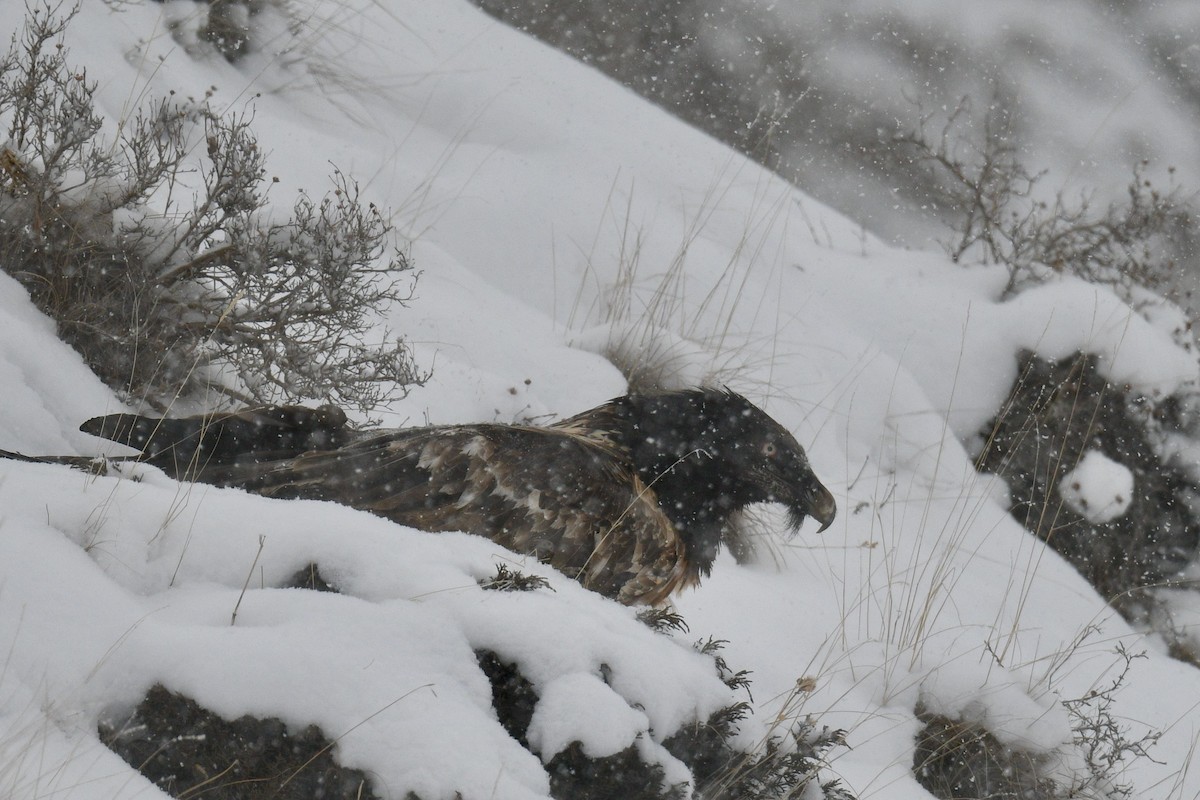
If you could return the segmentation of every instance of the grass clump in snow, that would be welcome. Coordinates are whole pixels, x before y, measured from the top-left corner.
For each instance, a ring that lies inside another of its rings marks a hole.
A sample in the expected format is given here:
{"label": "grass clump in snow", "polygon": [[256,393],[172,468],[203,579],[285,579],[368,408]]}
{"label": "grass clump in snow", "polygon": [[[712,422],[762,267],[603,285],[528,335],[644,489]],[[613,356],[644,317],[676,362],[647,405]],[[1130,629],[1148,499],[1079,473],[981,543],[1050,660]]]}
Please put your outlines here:
{"label": "grass clump in snow", "polygon": [[689,628],[683,617],[673,609],[668,607],[647,607],[637,612],[637,619],[655,631],[664,634],[674,631],[687,634]]}
{"label": "grass clump in snow", "polygon": [[103,742],[167,794],[180,798],[203,797],[218,800],[255,800],[261,798],[308,800],[315,797],[345,800],[376,797],[364,772],[339,766],[332,756],[333,744],[315,724],[296,732],[276,718],[260,719],[248,715],[229,722],[198,705],[194,700],[156,684],[127,719],[114,723],[102,722],[98,731]]}
{"label": "grass clump in snow", "polygon": [[510,592],[515,591],[533,591],[539,589],[553,589],[546,578],[538,575],[528,575],[503,563],[496,563],[496,574],[480,582],[480,586],[485,590]]}
{"label": "grass clump in snow", "polygon": [[395,275],[411,268],[405,256],[391,245],[392,226],[378,208],[361,200],[356,183],[335,171],[332,190],[319,200],[302,193],[283,219],[268,214],[266,159],[253,134],[250,115],[217,114],[204,100],[163,100],[122,121],[111,136],[93,101],[97,83],[68,63],[62,36],[72,18],[47,4],[31,8],[0,65],[0,263],[58,325],[59,333],[104,381],[134,401],[165,409],[177,395],[214,389],[243,403],[322,398],[366,410],[424,380],[403,340],[374,345],[364,340],[379,310],[411,298]]}

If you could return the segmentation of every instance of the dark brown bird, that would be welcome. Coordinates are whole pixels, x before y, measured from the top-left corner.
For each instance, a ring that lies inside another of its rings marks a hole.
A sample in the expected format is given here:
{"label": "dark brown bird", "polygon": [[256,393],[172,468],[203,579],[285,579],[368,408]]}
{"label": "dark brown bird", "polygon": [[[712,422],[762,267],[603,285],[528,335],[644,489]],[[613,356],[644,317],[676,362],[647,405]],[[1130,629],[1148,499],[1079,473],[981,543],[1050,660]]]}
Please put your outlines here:
{"label": "dark brown bird", "polygon": [[627,604],[660,602],[709,573],[733,513],[754,502],[785,504],[794,530],[810,515],[827,528],[837,512],[834,498],[813,474],[803,449],[783,427],[737,393],[713,390],[629,394],[548,427],[484,424],[395,429],[360,433],[347,428],[345,415],[336,408],[273,407],[230,414],[162,420],[130,415],[112,415],[88,420],[81,430],[138,448],[144,460],[181,479],[237,487],[272,497],[332,500],[423,530],[471,532],[550,564],[593,590]]}

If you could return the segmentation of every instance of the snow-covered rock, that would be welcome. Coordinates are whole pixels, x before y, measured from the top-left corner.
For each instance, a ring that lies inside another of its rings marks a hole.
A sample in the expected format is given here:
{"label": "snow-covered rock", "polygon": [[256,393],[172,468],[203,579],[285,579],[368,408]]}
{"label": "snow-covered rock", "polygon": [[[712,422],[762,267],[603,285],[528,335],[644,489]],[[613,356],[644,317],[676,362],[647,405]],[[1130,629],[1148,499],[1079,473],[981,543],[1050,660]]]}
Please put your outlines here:
{"label": "snow-covered rock", "polygon": [[1091,522],[1098,524],[1108,522],[1123,515],[1131,503],[1134,489],[1134,476],[1127,467],[1095,450],[1089,450],[1077,465],[1060,480],[1058,487],[1058,492],[1068,507]]}

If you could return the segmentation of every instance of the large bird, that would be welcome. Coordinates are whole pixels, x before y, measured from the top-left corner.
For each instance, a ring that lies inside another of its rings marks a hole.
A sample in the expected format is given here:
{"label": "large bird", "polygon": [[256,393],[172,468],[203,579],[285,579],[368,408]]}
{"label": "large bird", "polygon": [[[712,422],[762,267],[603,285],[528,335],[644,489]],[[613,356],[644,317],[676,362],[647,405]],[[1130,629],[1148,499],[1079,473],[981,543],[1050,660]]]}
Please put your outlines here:
{"label": "large bird", "polygon": [[338,408],[277,407],[178,419],[158,419],[122,414],[89,419],[80,430],[141,449],[139,457],[180,479],[241,488],[270,497],[331,500],[423,530],[472,532],[558,568],[588,588],[627,604],[657,603],[708,574],[733,513],[752,503],[773,502],[786,506],[793,531],[810,515],[827,528],[837,512],[833,496],[816,478],[801,447],[787,430],[743,397],[730,391],[700,389],[629,394],[547,427],[494,424],[457,425],[353,432]]}

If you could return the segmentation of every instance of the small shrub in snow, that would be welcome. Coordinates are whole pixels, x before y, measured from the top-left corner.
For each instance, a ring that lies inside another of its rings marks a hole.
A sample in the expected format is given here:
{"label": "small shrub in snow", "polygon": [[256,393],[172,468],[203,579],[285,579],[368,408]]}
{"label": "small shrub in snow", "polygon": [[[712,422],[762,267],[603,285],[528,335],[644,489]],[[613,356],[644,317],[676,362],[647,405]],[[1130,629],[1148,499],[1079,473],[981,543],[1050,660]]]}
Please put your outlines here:
{"label": "small shrub in snow", "polygon": [[212,0],[207,6],[203,21],[198,27],[199,37],[210,44],[228,60],[232,62],[239,60],[247,53],[250,47],[252,18],[261,12],[264,3],[259,0],[244,2],[237,0]]}
{"label": "small shrub in snow", "polygon": [[1139,759],[1151,759],[1150,750],[1162,735],[1158,732],[1151,731],[1135,738],[1127,726],[1115,717],[1112,708],[1116,692],[1125,684],[1134,660],[1146,654],[1131,654],[1119,643],[1116,651],[1123,661],[1120,671],[1107,686],[1090,691],[1081,697],[1062,701],[1071,718],[1075,745],[1083,754],[1088,771],[1070,789],[1068,796],[1128,798],[1133,796],[1134,786],[1120,782],[1120,775],[1129,762]]}
{"label": "small shrub in snow", "polygon": [[695,646],[698,651],[713,658],[719,675],[730,689],[744,689],[750,695],[749,689],[750,683],[749,676],[751,671],[745,670],[732,670],[720,653],[727,641],[710,638],[701,642],[697,642]]}
{"label": "small shrub in snow", "polygon": [[1136,737],[1114,716],[1112,708],[1116,692],[1126,683],[1135,656],[1119,645],[1116,651],[1123,661],[1120,671],[1107,686],[1089,691],[1080,698],[1062,700],[1071,721],[1073,741],[1067,760],[1054,767],[1064,753],[1030,750],[1004,743],[979,723],[954,719],[917,708],[917,716],[925,725],[917,737],[912,770],[919,783],[941,800],[1002,800],[1058,800],[1062,798],[1122,800],[1133,796],[1133,786],[1120,782],[1123,771],[1132,761],[1147,759],[1160,734],[1152,731]]}
{"label": "small shrub in snow", "polygon": [[492,651],[482,650],[475,653],[479,666],[488,679],[492,690],[492,704],[501,726],[524,747],[529,748],[527,734],[539,696],[532,683],[521,673],[516,664],[505,661]]}
{"label": "small shrub in snow", "polygon": [[313,591],[330,592],[338,592],[337,588],[323,577],[316,563],[310,563],[295,573],[279,587],[282,588],[299,588]]}
{"label": "small shrub in snow", "polygon": [[33,9],[0,64],[0,265],[24,285],[37,305],[58,323],[60,336],[79,351],[100,377],[132,399],[165,408],[181,392],[212,387],[247,403],[323,397],[365,410],[423,379],[403,342],[377,346],[364,341],[378,309],[407,300],[395,274],[410,267],[405,257],[388,244],[392,228],[378,208],[361,202],[355,182],[335,172],[332,191],[318,200],[301,194],[286,220],[267,216],[265,157],[253,136],[250,117],[217,114],[204,102],[164,100],[126,120],[114,137],[103,136],[104,121],[92,103],[96,84],[68,63],[61,36],[69,22],[46,5]]}
{"label": "small shrub in snow", "polygon": [[825,764],[825,754],[833,748],[846,746],[845,732],[817,726],[813,719],[806,719],[793,728],[787,740],[777,736],[770,737],[761,749],[751,754],[731,749],[726,741],[736,730],[736,722],[742,718],[738,706],[733,706],[711,717],[706,729],[686,731],[666,744],[669,750],[685,743],[695,749],[695,771],[698,796],[706,800],[770,800],[799,797],[824,798],[828,800],[853,800],[854,795],[835,779],[822,781],[820,771]]}
{"label": "small shrub in snow", "polygon": [[[164,16],[167,29],[174,40],[193,56],[216,53],[231,63],[236,63],[259,48],[277,25],[261,25],[261,16],[274,11],[281,18],[286,18],[283,0],[202,0],[198,2],[166,4]],[[130,0],[105,0],[111,6],[118,7]]]}
{"label": "small shrub in snow", "polygon": [[715,712],[706,720],[685,726],[664,741],[664,747],[673,755],[688,764],[692,771],[697,788],[702,790],[716,782],[720,776],[747,756],[732,746],[731,742],[739,730],[738,725],[753,711],[747,702],[737,702]]}
{"label": "small shrub in snow", "polygon": [[[1026,352],[1021,358],[1019,377],[1004,405],[985,433],[986,444],[976,463],[980,469],[997,474],[1008,483],[1012,515],[1071,562],[1099,591],[1127,616],[1140,616],[1146,588],[1173,583],[1196,554],[1200,527],[1192,509],[1198,488],[1193,478],[1163,455],[1158,416],[1170,403],[1156,403],[1107,382],[1097,369],[1095,357],[1081,354],[1053,363]],[[1073,506],[1071,499],[1094,493],[1123,505],[1123,512],[1114,516]],[[1107,467],[1093,474],[1085,468],[1087,456],[1104,458]],[[1083,480],[1097,477],[1099,484],[1084,487]],[[1081,481],[1077,491],[1068,475]],[[1125,483],[1133,487],[1127,498]]]}
{"label": "small shrub in snow", "polygon": [[642,759],[637,747],[633,745],[611,756],[594,758],[587,755],[579,742],[574,742],[547,763],[546,769],[549,776],[552,797],[562,800],[610,800],[614,798],[627,798],[631,800],[684,800],[687,796],[686,785],[666,785],[664,768],[656,764],[648,764]]}
{"label": "small shrub in snow", "polygon": [[[645,761],[636,745],[632,745],[612,755],[600,757],[586,755],[580,741],[569,744],[544,764],[549,777],[552,797],[563,800],[623,798],[636,798],[640,800],[671,800],[685,796],[684,786],[667,785],[663,766]],[[500,723],[510,735],[524,747],[530,748],[528,734],[540,697],[534,685],[521,674],[518,665],[506,661],[492,651],[478,651],[476,655],[481,669],[487,677],[492,687],[492,703]]]}
{"label": "small shrub in snow", "polygon": [[1147,176],[1148,162],[1136,164],[1127,192],[1127,202],[1097,210],[1086,195],[1073,202],[1058,194],[1051,203],[1037,199],[1036,187],[1044,175],[1029,172],[1019,160],[1014,138],[1005,121],[990,113],[984,118],[982,143],[964,141],[955,135],[961,118],[969,113],[969,103],[964,99],[937,135],[927,130],[928,116],[917,129],[894,136],[890,155],[909,164],[911,170],[925,171],[933,206],[956,214],[955,238],[946,246],[953,261],[972,256],[1008,267],[1007,295],[1056,273],[1070,274],[1123,291],[1127,298],[1133,286],[1172,290],[1179,270],[1172,255],[1187,247],[1194,214],[1178,185],[1157,188]]}
{"label": "small shrub in snow", "polygon": [[[787,738],[771,734],[757,751],[749,752],[733,745],[740,724],[752,711],[750,703],[738,702],[715,711],[707,720],[683,727],[663,742],[665,748],[692,770],[697,796],[706,800],[771,800],[795,797],[820,797],[829,800],[852,800],[853,795],[835,779],[822,781],[820,772],[828,750],[846,745],[844,731],[820,727],[811,716],[791,727]],[[712,657],[719,675],[731,689],[743,689],[750,695],[749,671],[731,669],[719,653],[726,642],[711,638],[695,644],[696,649]]]}
{"label": "small shrub in snow", "polygon": [[637,615],[638,620],[657,632],[662,633],[668,633],[674,631],[685,633],[689,631],[689,627],[683,617],[671,608],[661,607],[648,607],[639,611]]}
{"label": "small shrub in snow", "polygon": [[277,718],[259,719],[247,715],[228,722],[200,706],[193,700],[159,685],[152,688],[129,718],[118,722],[101,722],[99,733],[103,742],[165,792],[176,797],[203,797],[218,800],[255,800],[259,798],[310,800],[317,797],[350,800],[377,798],[365,773],[339,766],[333,758],[333,744],[315,725],[295,732]]}
{"label": "small shrub in snow", "polygon": [[957,721],[943,716],[918,713],[924,726],[918,734],[914,754],[913,773],[919,783],[931,794],[941,800],[965,800],[972,798],[995,800],[1049,800],[1060,796],[1053,782],[1039,776],[1045,756],[1004,745],[991,733],[977,724]]}
{"label": "small shrub in snow", "polygon": [[[818,727],[811,718],[795,726],[788,737],[771,736],[758,751],[748,751],[735,744],[739,724],[752,712],[749,703],[737,702],[715,712],[708,718],[665,733],[661,745],[691,771],[696,796],[708,800],[776,800],[792,797],[823,797],[833,800],[848,800],[852,796],[835,781],[821,781],[820,770],[829,749],[845,745],[843,732]],[[624,798],[663,800],[686,796],[685,787],[668,782],[663,766],[646,760],[636,742],[612,755],[592,758],[578,741],[572,742],[545,761],[553,797],[565,800]],[[477,651],[476,657],[492,688],[492,701],[499,723],[523,746],[531,749],[528,734],[541,698],[534,684],[521,673],[519,666],[490,651]],[[749,688],[748,672],[731,670],[720,657],[721,639],[698,643],[696,648],[714,657],[714,667],[732,688]],[[684,624],[677,614],[669,614],[672,628]]]}

